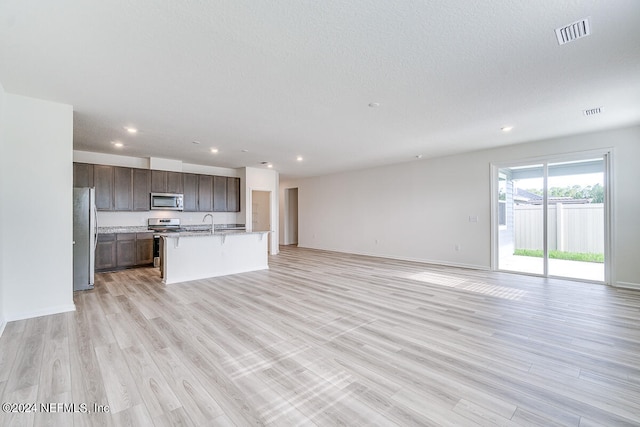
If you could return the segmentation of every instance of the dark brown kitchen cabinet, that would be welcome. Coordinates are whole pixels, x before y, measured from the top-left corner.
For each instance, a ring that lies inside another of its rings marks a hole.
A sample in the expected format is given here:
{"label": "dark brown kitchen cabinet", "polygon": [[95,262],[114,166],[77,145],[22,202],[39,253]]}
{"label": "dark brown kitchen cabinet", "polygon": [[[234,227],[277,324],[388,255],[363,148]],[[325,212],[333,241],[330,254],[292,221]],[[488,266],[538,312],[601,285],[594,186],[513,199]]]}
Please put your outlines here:
{"label": "dark brown kitchen cabinet", "polygon": [[133,169],[132,174],[132,180],[133,184],[132,186],[133,198],[132,205],[134,211],[149,211],[150,209],[151,176],[151,171],[144,169]]}
{"label": "dark brown kitchen cabinet", "polygon": [[113,195],[114,173],[114,167],[103,165],[94,165],[94,179],[96,208],[99,210],[112,210],[113,206]]}
{"label": "dark brown kitchen cabinet", "polygon": [[151,170],[151,192],[158,193],[164,193],[168,192],[167,189],[167,171]]}
{"label": "dark brown kitchen cabinet", "polygon": [[116,236],[116,249],[117,267],[128,267],[136,265],[136,233],[118,233]]}
{"label": "dark brown kitchen cabinet", "polygon": [[[226,212],[240,212],[240,178],[232,177],[227,177],[226,182],[227,185],[226,190],[227,190],[226,195],[227,196],[226,203]],[[214,202],[214,208],[215,206],[215,200]]]}
{"label": "dark brown kitchen cabinet", "polygon": [[153,263],[153,243],[154,245],[153,233],[136,233],[136,265],[144,265]]}
{"label": "dark brown kitchen cabinet", "polygon": [[194,212],[198,210],[198,175],[194,174],[186,174],[182,174],[183,182],[183,192],[184,196],[183,203],[183,210],[189,212]]}
{"label": "dark brown kitchen cabinet", "polygon": [[73,163],[73,182],[74,187],[94,187],[94,164],[77,163]]}
{"label": "dark brown kitchen cabinet", "polygon": [[113,210],[120,211],[132,211],[132,169],[124,167],[114,167],[114,195],[113,199],[114,201]]}
{"label": "dark brown kitchen cabinet", "polygon": [[216,212],[227,212],[227,177],[219,176],[214,176],[213,201],[213,210]]}
{"label": "dark brown kitchen cabinet", "polygon": [[94,183],[96,191],[96,208],[99,210],[113,210],[132,211],[132,169],[124,167],[117,167],[102,165],[94,165]]}
{"label": "dark brown kitchen cabinet", "polygon": [[205,212],[209,212],[213,211],[213,177],[209,175],[198,175],[198,211]]}
{"label": "dark brown kitchen cabinet", "polygon": [[95,270],[107,270],[116,268],[117,263],[116,254],[116,234],[98,234],[95,256]]}
{"label": "dark brown kitchen cabinet", "polygon": [[111,233],[109,234],[99,234],[96,248],[95,259],[95,270],[101,272],[115,270],[125,268],[148,265],[153,263],[153,233]]}
{"label": "dark brown kitchen cabinet", "polygon": [[150,192],[184,194],[184,212],[240,212],[241,208],[240,193],[240,178],[154,170],[81,163],[73,163],[73,182],[76,187],[96,187],[96,206],[99,211],[150,211]]}
{"label": "dark brown kitchen cabinet", "polygon": [[184,186],[183,183],[183,174],[179,172],[152,170],[151,173],[151,192],[162,193],[175,193],[182,194]]}
{"label": "dark brown kitchen cabinet", "polygon": [[167,172],[167,193],[173,193],[182,194],[184,190],[183,184],[182,173],[178,172]]}

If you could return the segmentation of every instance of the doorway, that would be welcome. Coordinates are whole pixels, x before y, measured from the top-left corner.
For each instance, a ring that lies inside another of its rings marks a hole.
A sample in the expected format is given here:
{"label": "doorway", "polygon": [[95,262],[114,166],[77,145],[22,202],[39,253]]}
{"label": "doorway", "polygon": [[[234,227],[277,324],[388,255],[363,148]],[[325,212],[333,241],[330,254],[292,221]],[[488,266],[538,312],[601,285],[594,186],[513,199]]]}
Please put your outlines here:
{"label": "doorway", "polygon": [[298,245],[298,188],[289,188],[285,190],[285,204],[284,227],[284,245]]}
{"label": "doorway", "polygon": [[[252,209],[251,211],[252,231],[271,231],[271,191],[266,191],[252,190],[251,195],[251,205]],[[268,233],[268,251],[271,252],[271,233]]]}
{"label": "doorway", "polygon": [[571,157],[534,162],[494,166],[494,194],[492,203],[494,207],[494,269],[535,275],[559,277],[597,282],[607,282],[609,221],[608,154],[584,154]]}

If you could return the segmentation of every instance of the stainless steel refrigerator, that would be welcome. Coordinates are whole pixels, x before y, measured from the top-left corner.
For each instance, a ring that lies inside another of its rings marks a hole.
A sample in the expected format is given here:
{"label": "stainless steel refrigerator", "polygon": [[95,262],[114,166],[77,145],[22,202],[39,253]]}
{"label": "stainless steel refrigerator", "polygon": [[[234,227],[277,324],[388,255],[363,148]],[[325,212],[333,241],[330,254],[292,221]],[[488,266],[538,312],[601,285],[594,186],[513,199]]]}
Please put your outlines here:
{"label": "stainless steel refrigerator", "polygon": [[97,213],[95,205],[95,188],[73,188],[73,287],[74,291],[93,289],[94,283],[95,250],[97,243]]}

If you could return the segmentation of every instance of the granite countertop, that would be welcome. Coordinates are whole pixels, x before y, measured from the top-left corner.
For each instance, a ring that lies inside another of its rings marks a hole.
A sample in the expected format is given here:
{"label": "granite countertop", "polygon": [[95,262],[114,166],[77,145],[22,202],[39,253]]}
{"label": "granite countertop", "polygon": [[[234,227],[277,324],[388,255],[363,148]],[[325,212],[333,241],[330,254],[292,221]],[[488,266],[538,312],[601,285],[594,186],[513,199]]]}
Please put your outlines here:
{"label": "granite countertop", "polygon": [[[192,233],[199,235],[209,233],[210,235],[211,225],[197,225],[184,225],[180,227],[185,231],[178,233],[157,233],[151,230],[149,230],[147,226],[114,226],[98,227],[98,234],[125,233],[144,233],[169,234],[179,234],[184,235]],[[242,231],[246,230],[244,224],[215,224],[215,231],[227,233],[233,231]]]}
{"label": "granite countertop", "polygon": [[224,229],[216,229],[215,233],[210,233],[210,230],[190,231],[177,232],[163,233],[157,233],[157,235],[167,238],[194,237],[204,237],[219,236],[221,237],[231,235],[239,235],[258,234],[267,233],[270,231],[252,231],[248,232],[244,230]]}
{"label": "granite countertop", "polygon": [[109,226],[107,227],[98,227],[98,234],[122,233],[140,233],[153,232],[145,226]]}

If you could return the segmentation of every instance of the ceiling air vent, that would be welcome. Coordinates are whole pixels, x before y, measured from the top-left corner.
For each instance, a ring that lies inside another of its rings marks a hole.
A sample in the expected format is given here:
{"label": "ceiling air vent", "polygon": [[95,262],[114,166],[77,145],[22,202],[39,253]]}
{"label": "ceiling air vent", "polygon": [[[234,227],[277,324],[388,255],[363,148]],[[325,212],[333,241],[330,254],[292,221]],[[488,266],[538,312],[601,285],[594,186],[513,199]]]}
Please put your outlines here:
{"label": "ceiling air vent", "polygon": [[562,45],[571,42],[580,38],[585,37],[591,34],[591,31],[589,19],[588,17],[557,29],[555,31],[559,45]]}
{"label": "ceiling air vent", "polygon": [[600,107],[596,107],[598,108],[586,109],[588,110],[583,110],[583,114],[586,116],[590,116],[600,114],[602,113],[602,108]]}

